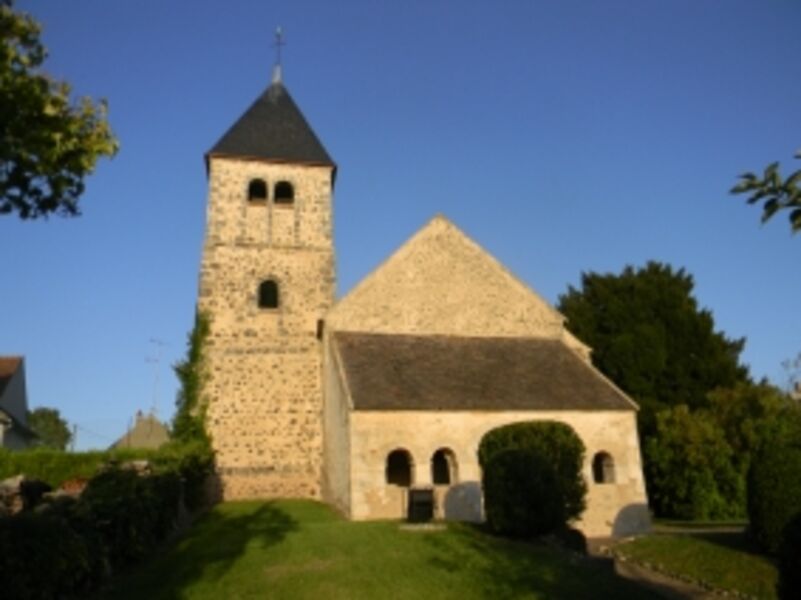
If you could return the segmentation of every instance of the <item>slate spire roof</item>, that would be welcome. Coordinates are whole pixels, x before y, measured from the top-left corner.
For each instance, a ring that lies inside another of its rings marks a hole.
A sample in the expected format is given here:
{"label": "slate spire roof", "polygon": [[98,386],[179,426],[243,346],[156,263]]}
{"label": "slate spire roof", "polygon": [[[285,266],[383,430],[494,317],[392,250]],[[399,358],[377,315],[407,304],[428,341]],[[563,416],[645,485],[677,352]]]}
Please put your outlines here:
{"label": "slate spire roof", "polygon": [[333,161],[295,103],[278,76],[270,85],[208,152],[207,157],[235,157],[280,162],[291,162],[336,166]]}

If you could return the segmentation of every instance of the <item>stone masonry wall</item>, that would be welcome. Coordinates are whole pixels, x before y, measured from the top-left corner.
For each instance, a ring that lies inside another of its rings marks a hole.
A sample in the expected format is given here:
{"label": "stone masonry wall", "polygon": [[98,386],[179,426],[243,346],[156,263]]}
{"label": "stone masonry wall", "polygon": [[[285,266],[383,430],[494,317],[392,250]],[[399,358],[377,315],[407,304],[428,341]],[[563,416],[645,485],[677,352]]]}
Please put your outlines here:
{"label": "stone masonry wall", "polygon": [[563,334],[563,317],[532,290],[524,284],[444,217],[437,216],[337,303],[327,321],[332,330],[382,333],[429,334],[476,336],[531,336],[558,337]]}
{"label": "stone masonry wall", "polygon": [[[480,465],[478,461],[478,447],[484,435],[494,428],[516,422],[540,420],[558,421],[571,426],[585,444],[586,452],[583,473],[588,486],[587,508],[576,526],[590,537],[625,536],[648,531],[650,524],[636,423],[636,412],[632,411],[517,411],[499,412],[355,411],[351,417],[351,517],[357,519],[403,518],[406,510],[406,489],[385,483],[386,457],[395,449],[407,450],[413,461],[412,480],[414,486],[432,487],[431,459],[436,450],[446,448],[455,455],[457,479],[448,486],[437,486],[438,511],[445,519],[483,521]],[[594,483],[592,472],[592,458],[598,451],[610,454],[614,460],[615,478],[614,483]]]}
{"label": "stone masonry wall", "polygon": [[[322,346],[317,337],[318,323],[332,306],[334,291],[334,262],[331,215],[331,167],[210,158],[206,240],[203,251],[198,308],[211,316],[211,327],[208,345],[207,426],[215,449],[224,498],[285,497],[319,497],[322,460]],[[279,285],[279,307],[273,310],[258,307],[258,289],[261,282],[270,279]],[[272,202],[275,182],[288,180],[294,187],[294,203],[279,206]],[[248,202],[248,183],[255,178],[266,180],[269,192],[267,202]]]}

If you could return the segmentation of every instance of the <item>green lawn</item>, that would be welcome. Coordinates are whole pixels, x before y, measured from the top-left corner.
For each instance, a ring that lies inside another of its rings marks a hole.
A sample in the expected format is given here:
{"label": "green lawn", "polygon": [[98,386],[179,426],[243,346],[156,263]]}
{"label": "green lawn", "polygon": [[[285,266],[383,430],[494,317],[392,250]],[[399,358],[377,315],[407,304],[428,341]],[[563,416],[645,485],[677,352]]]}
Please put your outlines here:
{"label": "green lawn", "polygon": [[112,599],[199,599],[232,600],[249,598],[338,600],[395,599],[564,598],[613,598],[621,600],[652,597],[630,583],[613,575],[610,569],[542,546],[497,539],[467,525],[453,525],[438,531],[405,530],[396,522],[347,522],[320,503],[298,501],[228,503],[217,506],[172,547],[119,579],[101,598]]}
{"label": "green lawn", "polygon": [[678,574],[707,584],[717,589],[734,590],[755,598],[775,599],[776,595],[777,569],[771,560],[757,551],[741,531],[711,531],[695,533],[667,534],[656,534],[639,538],[616,547],[616,553],[639,563],[647,563],[668,574]]}

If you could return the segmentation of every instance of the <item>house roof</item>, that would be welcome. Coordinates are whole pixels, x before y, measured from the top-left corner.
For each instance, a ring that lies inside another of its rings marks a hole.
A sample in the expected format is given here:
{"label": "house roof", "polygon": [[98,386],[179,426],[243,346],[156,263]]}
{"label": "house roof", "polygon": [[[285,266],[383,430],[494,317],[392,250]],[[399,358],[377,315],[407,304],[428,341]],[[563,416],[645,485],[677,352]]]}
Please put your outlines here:
{"label": "house roof", "polygon": [[285,86],[279,81],[271,84],[207,153],[207,157],[225,156],[284,162],[294,162],[329,165],[335,166],[333,161],[293,100]]}
{"label": "house roof", "polygon": [[621,391],[558,339],[398,335],[336,332],[334,338],[355,410],[636,410],[636,405]]}
{"label": "house roof", "polygon": [[8,383],[19,368],[22,363],[22,357],[16,356],[0,356],[0,396],[3,392]]}
{"label": "house roof", "polygon": [[38,437],[36,433],[11,413],[0,406],[0,423],[5,422],[11,425],[11,428],[24,437],[32,440]]}
{"label": "house roof", "polygon": [[169,441],[169,433],[165,425],[159,421],[153,414],[143,415],[141,413],[137,415],[135,424],[118,440],[110,448],[157,448]]}

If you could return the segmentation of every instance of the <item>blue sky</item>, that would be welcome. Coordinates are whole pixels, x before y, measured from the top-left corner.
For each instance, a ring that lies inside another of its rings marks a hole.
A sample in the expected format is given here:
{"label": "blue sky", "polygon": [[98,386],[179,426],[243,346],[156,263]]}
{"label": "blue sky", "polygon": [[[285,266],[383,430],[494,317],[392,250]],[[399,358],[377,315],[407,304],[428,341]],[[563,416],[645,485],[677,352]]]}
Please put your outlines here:
{"label": "blue sky", "polygon": [[[696,296],[728,336],[748,338],[743,356],[753,375],[785,383],[781,362],[801,352],[800,236],[792,237],[785,216],[760,227],[760,210],[727,193],[739,173],[780,159],[786,171],[801,166],[791,157],[801,146],[800,1],[718,0],[364,2],[110,1],[16,2],[44,25],[43,41],[51,53],[43,70],[72,84],[75,94],[108,99],[111,124],[122,145],[117,158],[100,163],[87,185],[80,218],[27,222],[0,217],[0,241],[5,271],[0,288],[0,354],[25,354],[31,406],[54,406],[79,427],[78,448],[105,447],[124,431],[137,409],[148,410],[155,402],[160,417],[172,416],[176,385],[170,366],[182,356],[193,317],[207,196],[203,155],[269,83],[275,25],[285,30],[284,81],[339,168],[335,200],[335,228],[339,295],[345,293],[433,215],[443,213],[552,303],[584,271],[613,272],[654,259],[687,269],[696,279]],[[159,367],[153,361],[158,349],[151,339],[164,341]]]}

